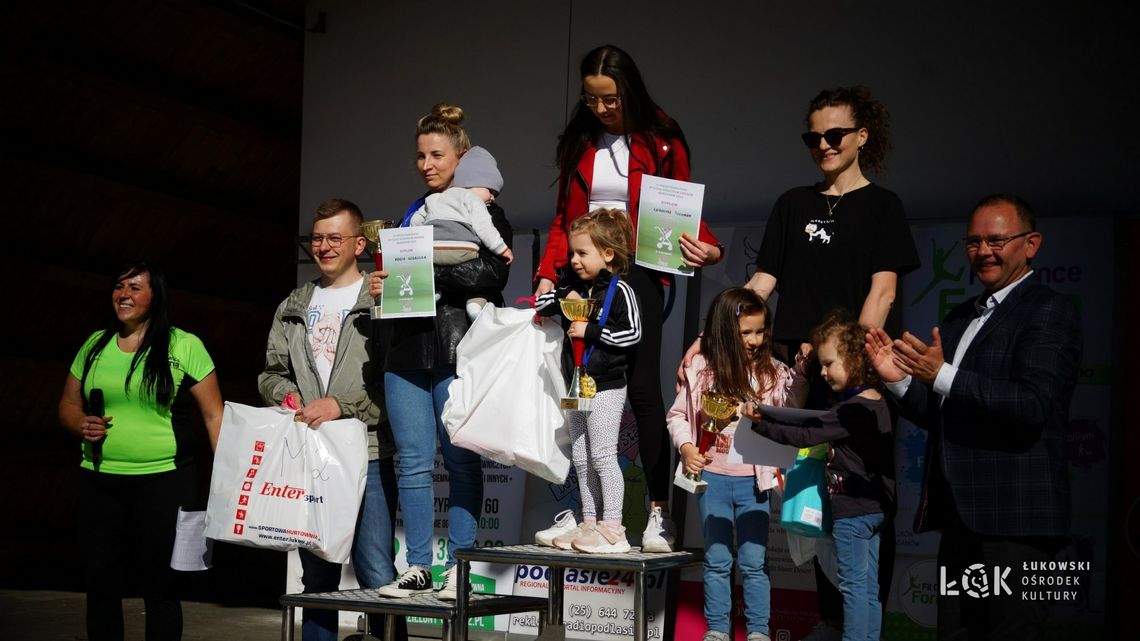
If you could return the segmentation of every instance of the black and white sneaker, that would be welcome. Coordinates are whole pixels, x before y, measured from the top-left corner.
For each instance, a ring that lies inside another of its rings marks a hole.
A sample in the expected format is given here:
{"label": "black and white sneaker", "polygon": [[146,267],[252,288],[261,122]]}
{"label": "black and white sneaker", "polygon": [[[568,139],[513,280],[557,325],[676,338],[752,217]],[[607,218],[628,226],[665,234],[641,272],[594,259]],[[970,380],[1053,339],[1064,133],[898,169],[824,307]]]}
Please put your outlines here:
{"label": "black and white sneaker", "polygon": [[397,598],[431,594],[433,590],[432,576],[430,571],[419,566],[411,566],[394,581],[378,589],[377,593],[381,596]]}

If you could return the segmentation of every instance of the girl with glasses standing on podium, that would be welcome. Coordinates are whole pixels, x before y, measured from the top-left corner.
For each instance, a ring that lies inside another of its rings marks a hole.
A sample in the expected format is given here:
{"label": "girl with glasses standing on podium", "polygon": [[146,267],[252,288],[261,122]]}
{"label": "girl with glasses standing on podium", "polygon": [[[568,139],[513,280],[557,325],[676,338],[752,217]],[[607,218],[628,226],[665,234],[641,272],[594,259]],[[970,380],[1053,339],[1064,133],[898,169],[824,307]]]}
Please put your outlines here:
{"label": "girl with glasses standing on podium", "polygon": [[[556,155],[559,171],[556,210],[544,255],[535,274],[536,297],[553,289],[568,263],[568,231],[574,221],[597,209],[617,209],[627,212],[635,230],[642,176],[651,175],[685,181],[690,180],[689,149],[679,125],[661,110],[652,99],[631,56],[616,46],[606,45],[587,52],[581,63],[581,98],[559,140]],[[628,397],[638,425],[640,454],[647,478],[651,509],[642,544],[645,551],[671,552],[675,535],[669,518],[670,464],[665,427],[665,407],[660,388],[661,329],[664,322],[664,286],[672,281],[671,276],[633,264],[626,278],[641,302],[643,335],[635,348],[628,371]],[[686,264],[694,268],[716,263],[723,257],[723,247],[702,221],[698,239],[683,235],[680,242]]]}

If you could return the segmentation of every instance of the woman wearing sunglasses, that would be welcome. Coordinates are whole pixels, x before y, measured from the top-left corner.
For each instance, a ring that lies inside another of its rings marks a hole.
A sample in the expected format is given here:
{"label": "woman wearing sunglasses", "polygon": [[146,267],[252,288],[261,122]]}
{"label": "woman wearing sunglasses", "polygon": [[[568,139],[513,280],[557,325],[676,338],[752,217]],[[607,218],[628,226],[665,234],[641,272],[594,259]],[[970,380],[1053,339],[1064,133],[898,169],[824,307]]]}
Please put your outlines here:
{"label": "woman wearing sunglasses", "polygon": [[[558,280],[558,272],[568,265],[568,231],[572,222],[598,208],[626,210],[636,229],[641,180],[647,174],[679,180],[690,180],[688,147],[680,127],[654,103],[631,56],[619,48],[608,44],[588,52],[581,62],[581,99],[559,140],[556,155],[559,169],[557,206],[546,249],[535,276],[536,296],[551,290]],[[671,485],[669,451],[666,447],[665,410],[659,379],[665,284],[671,280],[668,275],[633,265],[625,278],[640,298],[642,338],[637,345],[628,372],[628,394],[638,425],[640,454],[647,478],[651,509],[643,540],[644,551],[666,552],[672,550],[673,534],[668,518],[668,498]],[[722,259],[723,247],[702,221],[697,239],[683,233],[679,242],[686,264],[694,268],[715,263]]]}
{"label": "woman wearing sunglasses", "polygon": [[[806,117],[807,130],[801,136],[822,176],[818,182],[786,191],[777,201],[768,222],[756,261],[756,271],[747,285],[766,299],[777,289],[780,294],[774,322],[774,341],[790,360],[806,342],[812,330],[832,309],[843,308],[864,327],[884,327],[897,333],[898,314],[891,314],[899,277],[920,265],[915,246],[899,196],[866,178],[865,170],[881,176],[890,144],[887,109],[862,86],[821,91],[810,103]],[[840,595],[825,577],[816,562],[816,572],[821,621],[808,640],[839,639],[843,609]],[[882,525],[880,564],[880,598],[885,604],[892,574],[894,550],[893,518]],[[827,385],[820,379],[818,366],[813,368],[812,389],[808,407],[827,407]]]}
{"label": "woman wearing sunglasses", "polygon": [[778,199],[772,211],[756,261],[757,270],[747,285],[767,299],[777,288],[780,296],[773,337],[793,355],[810,334],[811,330],[831,309],[844,308],[865,327],[884,327],[894,303],[899,277],[917,267],[919,260],[899,197],[866,177],[864,170],[880,175],[885,168],[890,142],[887,109],[863,86],[821,91],[810,103],[806,119],[807,131],[801,136],[822,176],[817,183],[788,190]]}

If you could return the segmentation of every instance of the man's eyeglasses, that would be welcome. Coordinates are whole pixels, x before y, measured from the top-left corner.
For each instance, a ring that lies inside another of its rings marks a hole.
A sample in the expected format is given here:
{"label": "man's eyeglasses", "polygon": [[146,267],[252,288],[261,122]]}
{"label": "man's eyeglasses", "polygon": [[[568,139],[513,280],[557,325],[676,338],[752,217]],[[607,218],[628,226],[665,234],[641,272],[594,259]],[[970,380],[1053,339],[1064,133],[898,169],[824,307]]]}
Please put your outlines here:
{"label": "man's eyeglasses", "polygon": [[1035,232],[1027,231],[1018,234],[1004,237],[987,237],[969,236],[964,239],[965,245],[968,250],[975,251],[979,249],[984,242],[991,250],[998,251],[1002,250],[1005,245],[1012,240],[1026,236]]}
{"label": "man's eyeglasses", "polygon": [[621,96],[614,94],[599,97],[591,94],[582,94],[581,98],[584,104],[593,109],[595,108],[600,101],[607,109],[614,109],[620,106],[621,102]]}
{"label": "man's eyeglasses", "polygon": [[832,128],[820,133],[809,131],[800,135],[805,145],[809,148],[817,148],[821,140],[825,140],[830,147],[838,147],[846,135],[859,131],[860,128]]}
{"label": "man's eyeglasses", "polygon": [[347,239],[360,237],[357,235],[344,236],[335,234],[331,235],[319,234],[311,235],[311,245],[314,247],[320,247],[325,241],[334,249],[342,246]]}

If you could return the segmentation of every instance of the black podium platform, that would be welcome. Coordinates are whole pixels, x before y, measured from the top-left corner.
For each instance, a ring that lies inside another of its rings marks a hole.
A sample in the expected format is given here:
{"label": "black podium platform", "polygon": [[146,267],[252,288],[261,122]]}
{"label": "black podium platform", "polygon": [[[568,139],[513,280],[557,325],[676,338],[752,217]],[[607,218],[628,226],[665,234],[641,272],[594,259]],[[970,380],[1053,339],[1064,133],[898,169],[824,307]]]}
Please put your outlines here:
{"label": "black podium platform", "polygon": [[[283,608],[282,641],[294,641],[294,612],[296,607],[406,616],[422,616],[443,619],[443,640],[451,640],[456,630],[462,630],[462,638],[467,639],[466,619],[459,625],[455,625],[460,615],[459,601],[441,601],[433,595],[399,598],[379,596],[376,589],[359,589],[322,593],[294,594],[282,596],[280,602]],[[462,608],[465,617],[486,616],[546,610],[547,599],[505,595],[470,594],[464,599]],[[391,641],[394,636],[394,619],[388,616],[382,637],[383,641]]]}

